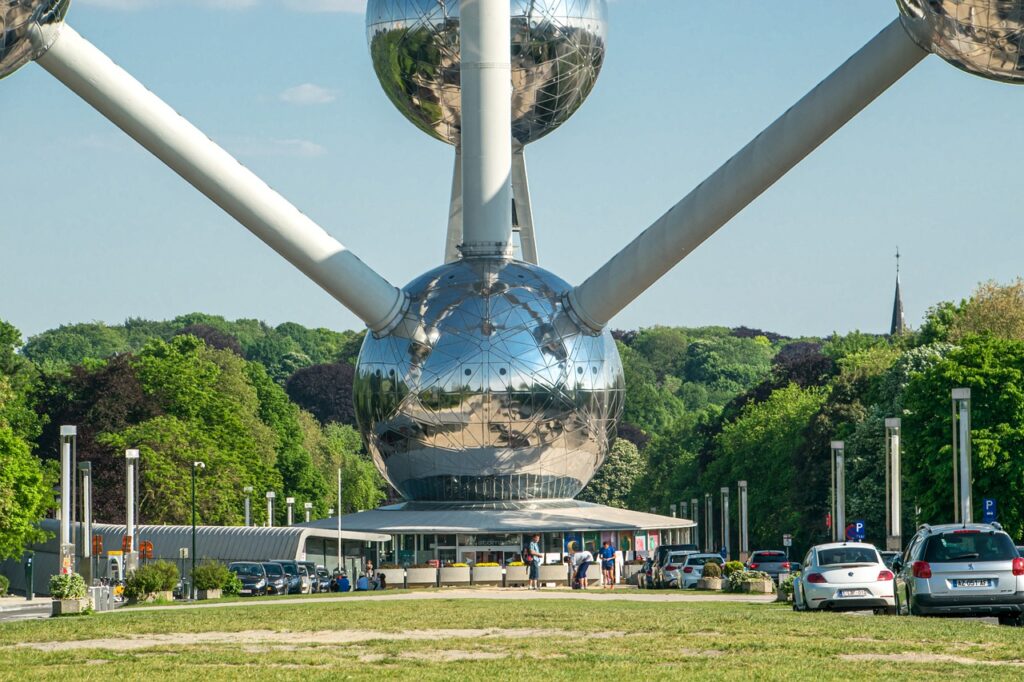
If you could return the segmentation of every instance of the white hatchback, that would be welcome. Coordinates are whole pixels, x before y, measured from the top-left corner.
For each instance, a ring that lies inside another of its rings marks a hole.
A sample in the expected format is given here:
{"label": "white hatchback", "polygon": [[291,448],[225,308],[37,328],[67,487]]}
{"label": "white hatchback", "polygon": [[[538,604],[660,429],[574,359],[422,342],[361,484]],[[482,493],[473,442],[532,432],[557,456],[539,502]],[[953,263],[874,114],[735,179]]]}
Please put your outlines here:
{"label": "white hatchback", "polygon": [[817,545],[809,551],[804,561],[801,575],[794,580],[793,609],[797,611],[814,610],[872,610],[878,613],[895,614],[894,575],[885,565],[875,547],[867,543],[845,542]]}

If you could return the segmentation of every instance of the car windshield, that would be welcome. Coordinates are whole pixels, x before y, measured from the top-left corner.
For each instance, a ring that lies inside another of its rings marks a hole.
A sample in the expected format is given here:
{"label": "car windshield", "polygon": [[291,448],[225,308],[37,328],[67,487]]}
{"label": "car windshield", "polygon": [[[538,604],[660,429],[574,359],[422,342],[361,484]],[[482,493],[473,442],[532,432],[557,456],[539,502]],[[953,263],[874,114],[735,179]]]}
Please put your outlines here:
{"label": "car windshield", "polygon": [[818,565],[822,566],[850,564],[872,564],[879,563],[878,555],[876,550],[872,548],[862,547],[837,547],[828,549],[818,550]]}
{"label": "car windshield", "polygon": [[924,554],[924,560],[930,563],[937,563],[963,561],[995,561],[1010,560],[1017,557],[1017,551],[1009,537],[1004,533],[971,531],[954,531],[930,537]]}
{"label": "car windshield", "polygon": [[231,564],[229,567],[230,570],[240,576],[262,576],[264,573],[263,568],[257,564]]}
{"label": "car windshield", "polygon": [[264,564],[264,568],[269,576],[278,577],[282,576],[284,573],[283,569],[280,565],[276,564]]}
{"label": "car windshield", "polygon": [[287,574],[294,575],[298,575],[297,567],[295,562],[274,562],[281,564]]}
{"label": "car windshield", "polygon": [[308,572],[305,566],[299,565],[298,568],[298,574],[301,576],[308,576]]}
{"label": "car windshield", "polygon": [[755,552],[751,558],[751,562],[774,563],[786,562],[786,555],[782,552]]}

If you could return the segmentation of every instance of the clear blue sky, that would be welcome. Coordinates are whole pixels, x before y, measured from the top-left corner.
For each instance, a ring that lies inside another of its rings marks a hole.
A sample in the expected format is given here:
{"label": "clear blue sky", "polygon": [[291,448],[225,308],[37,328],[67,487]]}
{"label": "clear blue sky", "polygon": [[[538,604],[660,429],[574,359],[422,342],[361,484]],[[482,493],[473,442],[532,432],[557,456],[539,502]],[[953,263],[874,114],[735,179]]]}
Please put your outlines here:
{"label": "clear blue sky", "polygon": [[[903,279],[908,318],[914,326],[935,301],[966,296],[980,279],[1008,280],[1020,274],[1024,239],[1014,207],[1024,138],[1019,133],[1024,91],[962,74],[935,57],[929,58],[612,322],[616,326],[743,324],[795,335],[889,328],[896,245],[905,253]],[[438,264],[442,254],[453,151],[407,124],[381,92],[369,64],[359,0],[75,0],[69,22],[397,285]],[[590,100],[566,126],[528,150],[542,265],[578,283],[897,15],[894,0],[698,2],[694,0],[616,0],[610,4],[611,34],[605,70]],[[342,329],[359,326],[349,313],[33,64],[0,84],[0,315],[30,334],[67,322],[99,320],[115,323],[132,316],[162,319],[193,310]]]}

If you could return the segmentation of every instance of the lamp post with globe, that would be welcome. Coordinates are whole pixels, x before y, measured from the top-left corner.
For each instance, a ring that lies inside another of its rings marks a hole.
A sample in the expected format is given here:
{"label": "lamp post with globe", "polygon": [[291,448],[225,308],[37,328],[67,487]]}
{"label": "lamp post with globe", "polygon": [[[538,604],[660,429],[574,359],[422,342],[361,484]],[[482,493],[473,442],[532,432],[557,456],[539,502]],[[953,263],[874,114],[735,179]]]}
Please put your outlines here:
{"label": "lamp post with globe", "polygon": [[205,469],[205,463],[201,461],[193,461],[191,469],[191,487],[192,529],[191,538],[192,542],[191,559],[191,580],[189,581],[190,589],[190,597],[193,601],[196,596],[195,584],[196,553],[196,538],[197,518],[196,495],[196,486],[197,470]]}

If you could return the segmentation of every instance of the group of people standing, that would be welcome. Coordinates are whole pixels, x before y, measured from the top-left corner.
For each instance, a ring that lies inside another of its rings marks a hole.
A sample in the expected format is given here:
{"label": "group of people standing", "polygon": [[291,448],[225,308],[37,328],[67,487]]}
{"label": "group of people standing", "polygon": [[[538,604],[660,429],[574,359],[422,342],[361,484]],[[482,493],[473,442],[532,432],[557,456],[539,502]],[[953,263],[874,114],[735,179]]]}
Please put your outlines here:
{"label": "group of people standing", "polygon": [[[587,590],[588,586],[587,573],[590,565],[596,561],[593,553],[585,549],[577,549],[574,544],[570,544],[569,554],[564,560],[572,566],[571,587]],[[523,552],[523,558],[528,568],[528,589],[535,590],[540,589],[539,571],[543,561],[543,554],[540,547],[540,534],[534,534]],[[609,541],[604,541],[598,555],[601,562],[602,574],[602,589],[613,589],[615,581],[615,555],[616,551]]]}

